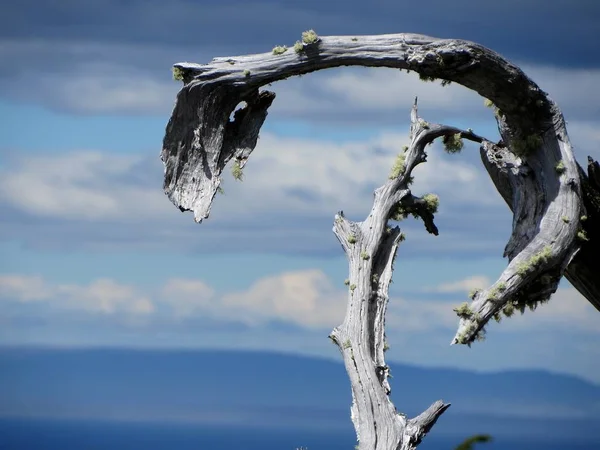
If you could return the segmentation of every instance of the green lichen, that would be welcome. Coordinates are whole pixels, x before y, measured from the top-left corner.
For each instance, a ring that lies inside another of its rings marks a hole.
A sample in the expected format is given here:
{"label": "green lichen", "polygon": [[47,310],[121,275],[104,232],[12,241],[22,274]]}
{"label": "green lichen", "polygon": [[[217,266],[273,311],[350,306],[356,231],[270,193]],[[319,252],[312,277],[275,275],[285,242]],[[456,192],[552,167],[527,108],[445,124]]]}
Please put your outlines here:
{"label": "green lichen", "polygon": [[473,316],[473,312],[467,302],[465,302],[453,309],[459,317],[467,319],[472,317]]}
{"label": "green lichen", "polygon": [[317,34],[314,30],[310,29],[311,30],[304,31],[302,34],[302,42],[307,45],[314,44],[318,42],[319,38]]}
{"label": "green lichen", "polygon": [[577,234],[577,238],[583,241],[589,241],[589,237],[588,239],[586,232],[584,230],[580,230]]}
{"label": "green lichen", "polygon": [[430,127],[429,123],[426,121],[422,119],[419,119],[419,123],[423,129],[429,129]]}
{"label": "green lichen", "polygon": [[580,221],[584,222],[585,221],[589,218],[585,215],[583,215],[580,217]]}
{"label": "green lichen", "polygon": [[397,156],[388,179],[394,179],[398,177],[405,172],[405,162],[406,158],[404,154],[400,152]]}
{"label": "green lichen", "polygon": [[530,257],[528,261],[520,263],[517,267],[517,272],[520,276],[524,276],[532,270],[537,266],[543,263],[547,262],[551,255],[552,251],[551,246],[545,246],[541,251],[534,255]]}
{"label": "green lichen", "polygon": [[561,174],[565,172],[566,171],[566,167],[563,161],[561,160],[556,164],[555,169],[558,174]]}
{"label": "green lichen", "polygon": [[401,242],[406,240],[406,235],[404,233],[400,233],[398,236],[398,241]]}
{"label": "green lichen", "polygon": [[[467,326],[463,332],[457,336],[457,340],[459,344],[464,344],[468,343],[468,336],[474,334],[477,329],[477,325],[471,321]],[[473,337],[476,341],[481,341],[485,340],[485,330],[481,328]]]}
{"label": "green lichen", "polygon": [[436,80],[437,79],[436,77],[432,75],[428,75],[419,73],[419,78],[421,81],[428,82],[432,82]]}
{"label": "green lichen", "polygon": [[178,67],[173,67],[172,70],[173,79],[177,81],[183,81],[184,77],[184,73],[183,70]]}
{"label": "green lichen", "polygon": [[489,295],[489,299],[493,301],[497,299],[499,294],[506,290],[506,284],[503,282],[499,282],[494,288],[490,290]]}
{"label": "green lichen", "polygon": [[277,46],[272,49],[272,54],[275,55],[280,55],[286,52],[289,49],[285,46]]}
{"label": "green lichen", "polygon": [[351,348],[351,343],[349,339],[344,342],[343,347],[345,349]]}
{"label": "green lichen", "polygon": [[232,167],[231,171],[233,176],[235,180],[242,181],[243,179],[243,171],[241,167],[240,162],[236,159]]}
{"label": "green lichen", "polygon": [[243,71],[243,75],[246,77],[249,77],[251,73],[250,70],[246,69]]}
{"label": "green lichen", "polygon": [[361,251],[360,257],[364,260],[369,260],[370,258],[369,254],[367,252],[363,251],[362,253]]}
{"label": "green lichen", "polygon": [[217,190],[218,193],[222,195],[224,195],[225,192],[222,187],[218,187]]}
{"label": "green lichen", "polygon": [[383,349],[384,352],[389,350],[390,346],[388,344],[387,340],[384,340],[384,344]]}
{"label": "green lichen", "polygon": [[351,284],[349,287],[350,291],[352,292],[356,289],[356,285],[355,284]]}
{"label": "green lichen", "polygon": [[515,310],[514,304],[511,302],[510,302],[505,305],[504,306],[502,309],[503,314],[507,317],[511,317],[514,314]]}
{"label": "green lichen", "polygon": [[484,105],[489,108],[491,108],[495,107],[494,103],[489,99],[485,98],[484,101]]}
{"label": "green lichen", "polygon": [[350,39],[352,40],[351,41],[355,42],[358,41],[358,38],[354,37]]}
{"label": "green lichen", "polygon": [[570,224],[570,220],[569,217],[565,216],[562,216],[561,219],[563,222],[568,224],[569,222]]}
{"label": "green lichen", "polygon": [[471,298],[473,301],[477,295],[481,292],[481,289],[473,289],[469,292],[468,297]]}
{"label": "green lichen", "polygon": [[541,137],[537,135],[532,134],[527,136],[523,139],[515,138],[511,143],[511,149],[514,154],[520,157],[528,155],[535,151],[542,145],[543,141]]}
{"label": "green lichen", "polygon": [[461,137],[461,133],[457,133],[452,135],[445,135],[442,140],[444,147],[445,151],[449,153],[457,153],[461,151],[464,147],[464,143]]}
{"label": "green lichen", "polygon": [[357,241],[357,239],[355,235],[350,235],[347,239],[348,243],[351,244],[355,244]]}
{"label": "green lichen", "polygon": [[372,276],[372,281],[374,284],[378,284],[380,275],[376,273],[375,272]]}
{"label": "green lichen", "polygon": [[304,46],[302,42],[297,40],[293,47],[295,53],[299,54],[304,51]]}
{"label": "green lichen", "polygon": [[439,198],[437,195],[430,193],[423,195],[422,199],[426,204],[427,210],[433,214],[437,212],[439,205]]}
{"label": "green lichen", "polygon": [[344,285],[348,286],[350,285],[350,281],[349,279],[345,279],[344,281]]}

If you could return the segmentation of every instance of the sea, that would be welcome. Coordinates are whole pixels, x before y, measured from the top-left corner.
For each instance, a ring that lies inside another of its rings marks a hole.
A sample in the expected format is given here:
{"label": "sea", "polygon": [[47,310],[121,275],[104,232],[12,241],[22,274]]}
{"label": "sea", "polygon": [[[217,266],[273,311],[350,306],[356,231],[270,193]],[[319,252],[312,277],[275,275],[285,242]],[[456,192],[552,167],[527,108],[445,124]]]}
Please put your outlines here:
{"label": "sea", "polygon": [[[313,431],[288,429],[250,428],[235,426],[204,426],[176,423],[167,424],[78,420],[0,419],[0,450],[295,450],[300,448],[310,450],[353,450],[356,443],[353,431],[343,432],[339,430],[329,432],[325,430]],[[475,449],[481,450],[600,450],[600,442],[556,440],[523,440],[501,436],[488,443],[475,444]],[[461,442],[461,438],[436,436],[434,430],[431,435],[426,437],[418,448],[424,450],[452,450]]]}

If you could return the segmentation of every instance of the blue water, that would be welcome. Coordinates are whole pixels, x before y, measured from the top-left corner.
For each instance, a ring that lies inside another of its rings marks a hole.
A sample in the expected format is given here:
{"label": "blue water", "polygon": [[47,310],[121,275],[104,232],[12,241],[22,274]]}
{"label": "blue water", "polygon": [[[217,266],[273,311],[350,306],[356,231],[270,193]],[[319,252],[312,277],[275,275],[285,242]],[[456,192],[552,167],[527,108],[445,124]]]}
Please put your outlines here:
{"label": "blue water", "polygon": [[[294,430],[253,429],[184,425],[82,421],[0,419],[0,450],[293,450],[301,446],[313,450],[353,450],[356,440],[351,432],[333,432]],[[550,442],[538,441],[522,441],[499,438],[494,442],[487,444],[480,444],[475,448],[483,450],[594,450],[600,448],[597,443],[571,442],[554,440]],[[427,450],[451,450],[460,442],[461,438],[445,438],[438,436],[434,433],[426,438],[418,449]]]}

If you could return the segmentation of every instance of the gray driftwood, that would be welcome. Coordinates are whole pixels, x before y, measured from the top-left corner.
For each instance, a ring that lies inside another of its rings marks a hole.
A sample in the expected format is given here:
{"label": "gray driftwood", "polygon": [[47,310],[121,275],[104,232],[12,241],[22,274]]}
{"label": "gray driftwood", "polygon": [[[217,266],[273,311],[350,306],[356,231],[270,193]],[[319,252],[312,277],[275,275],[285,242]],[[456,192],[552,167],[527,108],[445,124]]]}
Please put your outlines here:
{"label": "gray driftwood", "polygon": [[[165,166],[164,190],[173,203],[183,211],[193,211],[197,223],[208,217],[225,166],[233,159],[235,171],[239,173],[254,150],[260,130],[276,94],[259,88],[272,82],[326,68],[350,65],[393,68],[416,71],[425,79],[459,83],[483,95],[494,110],[502,139],[496,144],[468,130],[428,123],[418,117],[416,101],[411,113],[410,146],[399,154],[390,179],[376,190],[372,210],[363,222],[351,222],[340,211],[335,217],[333,230],[349,259],[348,304],[345,319],[329,336],[341,351],[351,383],[353,398],[351,413],[361,450],[414,449],[449,405],[438,400],[419,416],[411,419],[398,412],[389,399],[388,367],[383,356],[386,349],[384,322],[395,255],[404,235],[391,223],[410,215],[422,219],[428,232],[438,235],[434,220],[438,198],[432,195],[416,196],[410,191],[411,173],[415,166],[426,161],[425,146],[440,137],[456,148],[465,139],[480,143],[483,164],[514,215],[512,234],[504,251],[509,263],[490,288],[474,293],[471,301],[455,308],[460,321],[452,343],[467,344],[482,338],[487,321],[548,301],[565,272],[576,288],[600,310],[599,280],[590,276],[589,255],[581,259],[578,250],[598,246],[598,239],[582,221],[592,200],[582,200],[582,182],[586,199],[594,186],[575,161],[562,114],[556,104],[518,68],[491,50],[469,41],[440,39],[412,34],[369,36],[319,37],[309,31],[293,48],[278,47],[269,53],[213,59],[209,64],[175,63],[174,74],[183,84],[165,134],[161,156]],[[229,121],[230,116],[240,102],[247,104]],[[593,219],[598,224],[598,208]]]}

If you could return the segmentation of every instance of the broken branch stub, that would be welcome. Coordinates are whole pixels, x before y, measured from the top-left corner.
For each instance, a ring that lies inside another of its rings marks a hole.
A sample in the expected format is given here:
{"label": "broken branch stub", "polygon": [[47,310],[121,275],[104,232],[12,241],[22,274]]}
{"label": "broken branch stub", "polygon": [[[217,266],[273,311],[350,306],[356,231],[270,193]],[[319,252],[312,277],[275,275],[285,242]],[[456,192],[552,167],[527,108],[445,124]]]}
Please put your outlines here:
{"label": "broken branch stub", "polygon": [[[448,405],[436,402],[426,413],[410,421],[396,412],[389,399],[388,369],[384,359],[384,319],[395,254],[403,236],[398,227],[389,227],[387,223],[413,215],[423,220],[428,233],[439,233],[432,219],[437,207],[437,196],[414,197],[409,188],[413,168],[426,160],[425,145],[440,137],[449,152],[460,151],[462,138],[480,143],[483,162],[492,180],[514,214],[512,233],[504,252],[510,263],[492,286],[473,295],[473,301],[456,308],[460,323],[452,343],[469,344],[483,336],[483,329],[490,319],[511,315],[514,309],[532,308],[549,298],[579,248],[588,244],[580,237],[584,213],[580,174],[573,155],[562,114],[553,101],[519,69],[494,52],[475,43],[409,34],[348,37],[320,37],[309,31],[293,48],[277,47],[270,53],[215,59],[208,64],[179,63],[174,66],[176,77],[184,82],[166,131],[161,158],[165,165],[165,192],[179,209],[193,211],[196,222],[208,217],[223,169],[232,158],[242,168],[255,147],[259,132],[275,94],[259,87],[290,77],[328,68],[343,66],[385,67],[417,71],[422,78],[456,82],[481,94],[494,109],[502,140],[496,144],[469,131],[443,125],[428,124],[417,116],[416,103],[411,114],[411,145],[399,155],[388,183],[377,189],[370,217],[359,223],[348,221],[341,213],[336,216],[334,231],[350,261],[349,300],[345,321],[330,334],[340,348],[352,383],[353,400],[352,415],[362,449],[413,449]],[[575,288],[598,297],[598,281],[578,282],[573,275]],[[246,106],[229,118],[240,101]]]}

